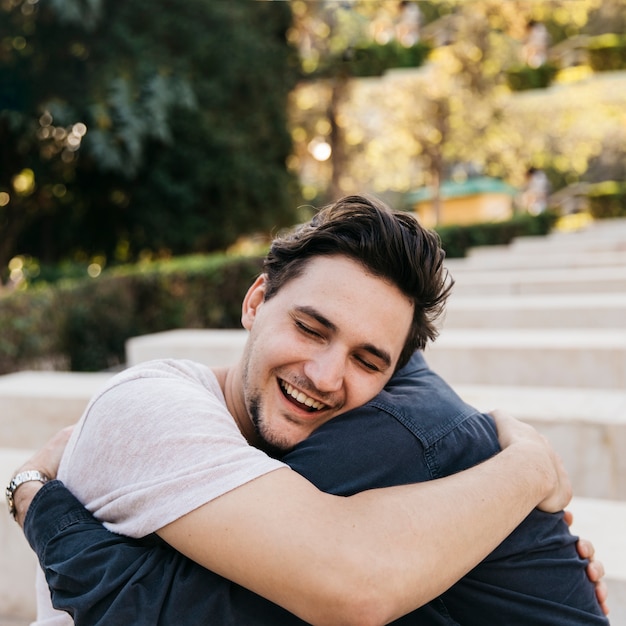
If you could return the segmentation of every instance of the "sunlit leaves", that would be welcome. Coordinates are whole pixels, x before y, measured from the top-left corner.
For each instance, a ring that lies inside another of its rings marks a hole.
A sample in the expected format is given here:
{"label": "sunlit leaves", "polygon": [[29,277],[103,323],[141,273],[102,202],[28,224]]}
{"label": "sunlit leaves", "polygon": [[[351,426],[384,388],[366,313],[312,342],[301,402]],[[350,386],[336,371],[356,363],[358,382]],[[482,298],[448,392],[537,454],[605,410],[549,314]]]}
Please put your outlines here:
{"label": "sunlit leaves", "polygon": [[[625,0],[553,0],[544,3],[531,0],[469,0],[465,1],[420,3],[429,19],[423,29],[424,36],[432,36],[438,42],[425,67],[413,72],[390,72],[378,79],[353,80],[349,100],[342,104],[336,116],[341,120],[350,158],[343,168],[344,191],[367,189],[405,191],[438,178],[434,168],[440,168],[439,174],[449,175],[458,163],[521,186],[528,167],[535,166],[559,173],[559,185],[601,175],[598,162],[617,169],[620,154],[624,153],[626,126],[623,80],[606,83],[603,77],[592,75],[588,66],[577,66],[562,72],[555,87],[513,95],[507,85],[506,70],[522,62],[529,21],[534,20],[546,23],[551,45],[579,33],[599,34],[614,24],[617,29],[626,18]],[[317,97],[310,88],[305,89],[307,105],[294,114],[304,142],[309,141],[315,125],[306,120],[324,117],[327,85],[318,83]],[[329,170],[316,169],[318,187],[323,188]],[[385,25],[379,32],[387,33],[394,16],[387,12]],[[364,7],[358,2],[351,5],[355,12]],[[366,16],[373,22],[373,11]]]}

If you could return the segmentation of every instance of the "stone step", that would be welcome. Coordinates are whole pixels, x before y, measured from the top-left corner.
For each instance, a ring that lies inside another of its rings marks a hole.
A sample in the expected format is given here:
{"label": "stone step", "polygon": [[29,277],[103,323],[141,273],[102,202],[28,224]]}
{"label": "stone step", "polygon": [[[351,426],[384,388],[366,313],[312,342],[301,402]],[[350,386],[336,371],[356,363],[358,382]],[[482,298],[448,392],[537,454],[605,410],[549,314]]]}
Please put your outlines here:
{"label": "stone step", "polygon": [[626,251],[626,233],[621,229],[614,232],[592,232],[555,233],[545,236],[533,236],[516,238],[509,244],[512,250],[517,251],[524,250],[528,252],[533,251],[540,252],[544,251],[577,253],[578,252],[587,252],[591,253],[608,251],[617,252]]}
{"label": "stone step", "polygon": [[548,294],[472,296],[453,293],[450,298],[440,325],[443,329],[454,328],[558,328],[626,328],[626,293],[595,294],[588,298],[578,294]]}
{"label": "stone step", "polygon": [[110,373],[84,373],[68,372],[24,371],[0,376],[0,445],[8,447],[36,448],[42,445],[55,433],[65,426],[75,423],[81,416],[89,400],[105,383],[114,374]]}
{"label": "stone step", "polygon": [[572,482],[575,494],[587,497],[612,499],[626,502],[626,391],[620,390],[505,386],[489,385],[454,385],[456,390],[467,403],[484,411],[502,409],[530,424],[547,437],[561,457]]}
{"label": "stone step", "polygon": [[466,257],[461,259],[450,259],[445,262],[454,277],[468,271],[487,270],[500,272],[521,269],[570,269],[600,267],[626,267],[626,251],[570,252],[564,252],[552,251],[548,248],[539,254],[535,251],[528,251],[522,248],[513,248],[509,246],[491,246],[471,249]]}
{"label": "stone step", "polygon": [[210,366],[221,366],[234,364],[241,355],[247,336],[247,331],[240,329],[178,329],[141,336],[129,339],[126,344],[127,365],[132,365],[153,359],[170,358],[181,358],[194,360]]}
{"label": "stone step", "polygon": [[463,271],[457,274],[453,294],[466,296],[520,294],[560,294],[564,293],[579,294],[584,297],[600,293],[626,293],[626,267],[618,266],[607,266],[609,267],[538,269],[519,269],[503,272],[484,270]]}
{"label": "stone step", "polygon": [[431,366],[453,385],[466,384],[479,384],[584,388],[626,389],[626,331],[622,329],[503,329],[448,328],[444,330],[434,343],[426,348],[427,359]]}
{"label": "stone step", "polygon": [[572,232],[554,231],[545,236],[518,237],[511,242],[510,246],[512,250],[572,251],[596,252],[611,251],[626,251],[626,218],[598,220],[589,224],[586,228]]}
{"label": "stone step", "polygon": [[[612,624],[626,624],[626,533],[626,502],[620,502],[576,497],[568,507],[574,514],[573,532],[592,541],[595,545],[597,557],[604,563],[606,571],[605,580],[609,590]],[[15,626],[24,626],[35,617],[36,609],[34,586],[36,559],[17,525],[8,515],[0,515],[0,623]],[[29,457],[33,451],[0,448],[0,475],[8,481],[15,468]]]}

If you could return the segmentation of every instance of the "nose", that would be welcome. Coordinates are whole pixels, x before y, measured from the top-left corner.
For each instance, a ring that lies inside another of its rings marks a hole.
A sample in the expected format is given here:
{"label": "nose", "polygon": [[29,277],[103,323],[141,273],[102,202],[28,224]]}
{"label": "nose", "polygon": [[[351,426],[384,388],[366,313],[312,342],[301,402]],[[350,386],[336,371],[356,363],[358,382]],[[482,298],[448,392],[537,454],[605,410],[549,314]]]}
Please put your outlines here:
{"label": "nose", "polygon": [[346,355],[338,348],[326,346],[320,350],[306,362],[304,370],[307,377],[313,384],[317,390],[327,393],[336,392],[342,389],[346,367]]}

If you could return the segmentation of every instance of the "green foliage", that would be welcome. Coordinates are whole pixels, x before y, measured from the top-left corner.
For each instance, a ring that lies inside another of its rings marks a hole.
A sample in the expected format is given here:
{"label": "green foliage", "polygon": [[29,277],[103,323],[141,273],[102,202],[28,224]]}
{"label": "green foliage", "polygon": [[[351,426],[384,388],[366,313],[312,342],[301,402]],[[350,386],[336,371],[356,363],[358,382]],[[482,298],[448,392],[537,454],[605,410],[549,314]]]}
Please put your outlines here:
{"label": "green foliage", "polygon": [[353,76],[363,76],[382,75],[387,69],[418,67],[424,63],[430,51],[430,47],[421,41],[409,47],[404,46],[395,40],[383,45],[373,43],[356,47],[353,51],[350,61],[350,66]]}
{"label": "green foliage", "polygon": [[[0,267],[16,254],[31,255],[46,263],[101,254],[111,262],[132,260],[144,253],[166,251],[177,254],[225,248],[241,235],[293,223],[298,187],[284,166],[292,144],[286,128],[286,100],[297,74],[284,36],[292,18],[287,3],[189,0],[183,4],[159,0],[148,9],[141,0],[112,0],[35,3],[17,0],[0,5],[0,160],[0,191],[10,193],[10,204],[0,207]],[[34,185],[19,193],[13,188],[14,177],[27,169]]]}
{"label": "green foliage", "polygon": [[588,192],[591,215],[596,218],[626,217],[626,182],[605,181],[591,186]]}
{"label": "green foliage", "polygon": [[626,69],[626,36],[615,34],[604,34],[591,38],[588,44],[589,63],[594,71],[602,71],[621,70]]}
{"label": "green foliage", "polygon": [[136,336],[176,328],[240,328],[241,302],[247,289],[262,267],[260,258],[252,257],[232,258],[221,255],[183,257],[173,261],[122,267],[95,280],[68,281],[23,292],[19,292],[0,298],[0,320],[3,330],[0,346],[0,373],[32,367],[59,365],[77,371],[94,371],[115,367],[124,362],[126,339]]}
{"label": "green foliage", "polygon": [[506,75],[507,83],[512,91],[519,91],[544,88],[548,87],[552,82],[558,71],[558,67],[550,63],[546,63],[535,68],[527,65],[514,67],[507,70]]}
{"label": "green foliage", "polygon": [[380,76],[387,70],[395,68],[416,68],[421,66],[427,58],[431,47],[421,41],[411,46],[404,46],[395,39],[386,44],[363,43],[350,48],[338,55],[328,55],[320,67],[310,78],[316,78],[340,75],[355,77]]}
{"label": "green foliage", "polygon": [[558,217],[555,213],[545,212],[535,216],[528,214],[520,214],[507,221],[480,223],[462,226],[458,225],[441,226],[436,228],[442,242],[442,246],[448,258],[460,258],[465,256],[469,248],[480,246],[509,244],[515,237],[545,235],[552,229]]}
{"label": "green foliage", "polygon": [[27,293],[17,292],[8,297],[0,298],[0,355],[0,373],[34,367],[43,360],[46,367],[65,364],[57,348],[57,331],[59,327],[59,310],[54,292],[48,288],[31,290]]}

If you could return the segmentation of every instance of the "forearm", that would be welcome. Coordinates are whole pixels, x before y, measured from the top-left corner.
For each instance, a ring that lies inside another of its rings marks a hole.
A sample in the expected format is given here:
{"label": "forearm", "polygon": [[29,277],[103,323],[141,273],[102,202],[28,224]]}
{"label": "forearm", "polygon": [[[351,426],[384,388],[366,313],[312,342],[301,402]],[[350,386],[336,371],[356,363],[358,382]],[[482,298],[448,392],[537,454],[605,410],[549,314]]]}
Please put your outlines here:
{"label": "forearm", "polygon": [[76,626],[87,626],[111,624],[132,624],[136,626],[151,626],[175,624],[179,626],[194,626],[205,623],[258,625],[281,624],[295,626],[305,624],[281,608],[203,568],[153,537],[139,541],[109,532],[58,482],[52,482],[43,488],[30,507],[24,529],[30,544],[37,554],[48,583],[54,607],[68,612]]}
{"label": "forearm", "polygon": [[160,533],[168,542],[198,562],[268,598],[314,624],[355,623],[384,623],[427,602],[451,585],[497,546],[546,494],[551,483],[544,464],[534,462],[527,446],[513,446],[495,458],[466,472],[431,483],[371,491],[345,499],[323,494],[290,470],[278,470],[213,501],[163,529]]}

